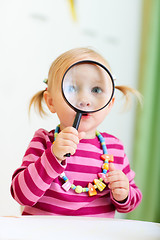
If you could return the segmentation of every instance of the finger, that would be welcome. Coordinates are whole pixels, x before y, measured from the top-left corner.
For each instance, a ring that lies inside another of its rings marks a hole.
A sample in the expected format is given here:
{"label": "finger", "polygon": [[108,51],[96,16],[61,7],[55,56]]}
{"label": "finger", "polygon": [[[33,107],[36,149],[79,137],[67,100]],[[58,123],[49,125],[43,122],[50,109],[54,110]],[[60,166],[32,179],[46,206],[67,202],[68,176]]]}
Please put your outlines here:
{"label": "finger", "polygon": [[120,175],[126,175],[120,170],[115,170],[110,172],[109,173],[108,171],[107,176]]}
{"label": "finger", "polygon": [[113,182],[123,180],[127,179],[126,178],[126,176],[121,172],[123,171],[117,170],[113,172],[109,172],[108,174],[107,181],[109,182]]}
{"label": "finger", "polygon": [[53,150],[56,151],[57,154],[59,150],[64,152],[65,153],[64,147],[65,148],[72,148],[76,150],[77,148],[77,144],[73,141],[69,139],[60,138],[60,139],[57,138],[53,145]]}
{"label": "finger", "polygon": [[73,127],[68,127],[64,128],[61,132],[66,133],[71,133],[78,136],[78,131]]}
{"label": "finger", "polygon": [[68,153],[70,153],[72,155],[74,154],[77,148],[77,144],[76,144],[73,142],[69,140],[61,139],[60,140],[56,139],[58,141],[55,141],[52,147],[52,150],[54,154],[58,159],[63,160],[65,159],[65,155]]}
{"label": "finger", "polygon": [[112,189],[112,194],[114,198],[118,201],[124,200],[128,195],[128,191],[125,189],[114,189],[113,191]]}
{"label": "finger", "polygon": [[117,181],[115,182],[109,183],[108,186],[111,190],[117,189],[121,188],[120,189],[122,188],[128,190],[128,185],[126,181]]}
{"label": "finger", "polygon": [[64,156],[68,153],[70,153],[72,156],[75,152],[77,150],[72,147],[64,146],[66,147],[61,147],[57,150],[59,151],[53,149],[53,152],[58,159],[62,160],[66,159],[66,156]]}
{"label": "finger", "polygon": [[79,143],[79,139],[78,136],[75,135],[71,133],[66,133],[62,132],[64,133],[60,133],[58,137],[56,138],[60,140],[60,141],[63,140],[61,141],[66,140],[71,141],[73,143],[78,144]]}
{"label": "finger", "polygon": [[76,148],[74,148],[71,146],[63,146],[65,147],[61,148],[61,156],[64,157],[65,157],[66,154],[69,153],[72,155],[76,152]]}
{"label": "finger", "polygon": [[116,169],[114,164],[113,163],[109,163],[109,172],[115,171]]}
{"label": "finger", "polygon": [[64,139],[61,141],[61,145],[59,142],[58,144],[62,147],[71,147],[75,149],[77,149],[77,145],[74,141],[66,139]]}

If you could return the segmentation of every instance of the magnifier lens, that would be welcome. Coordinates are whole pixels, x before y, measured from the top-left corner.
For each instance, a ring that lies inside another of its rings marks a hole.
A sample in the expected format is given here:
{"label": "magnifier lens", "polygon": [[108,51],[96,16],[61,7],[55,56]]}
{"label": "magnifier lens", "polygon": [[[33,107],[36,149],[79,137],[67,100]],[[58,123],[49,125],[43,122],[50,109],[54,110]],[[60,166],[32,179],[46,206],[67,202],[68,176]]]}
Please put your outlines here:
{"label": "magnifier lens", "polygon": [[[78,130],[81,118],[83,114],[95,112],[100,110],[107,106],[111,100],[113,96],[114,92],[114,82],[112,76],[106,67],[99,63],[94,61],[89,60],[85,60],[76,63],[69,67],[65,73],[62,80],[62,93],[67,103],[77,112],[72,126]],[[65,156],[69,157],[71,153],[67,153]]]}
{"label": "magnifier lens", "polygon": [[63,78],[62,85],[62,89],[63,95],[65,99],[72,108],[77,111],[84,113],[89,113],[97,111],[101,109],[107,105],[110,101],[113,95],[114,90],[114,86],[112,77],[109,71],[102,65],[98,63],[91,61],[82,61],[71,66],[66,72]]}

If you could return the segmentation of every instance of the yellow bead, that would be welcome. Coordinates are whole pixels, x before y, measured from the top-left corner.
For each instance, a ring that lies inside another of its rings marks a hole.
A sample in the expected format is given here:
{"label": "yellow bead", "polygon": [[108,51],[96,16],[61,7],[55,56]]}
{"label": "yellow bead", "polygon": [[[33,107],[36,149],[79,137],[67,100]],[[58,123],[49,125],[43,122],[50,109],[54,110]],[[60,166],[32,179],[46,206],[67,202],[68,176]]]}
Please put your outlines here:
{"label": "yellow bead", "polygon": [[103,191],[106,186],[107,185],[97,179],[94,179],[94,182],[98,188],[99,191]]}
{"label": "yellow bead", "polygon": [[75,192],[78,193],[82,193],[83,189],[82,187],[78,185],[79,186],[76,186]]}
{"label": "yellow bead", "polygon": [[87,188],[82,188],[83,193],[84,192],[87,192]]}
{"label": "yellow bead", "polygon": [[104,169],[108,170],[109,168],[109,164],[108,163],[104,163],[102,167],[102,169]]}

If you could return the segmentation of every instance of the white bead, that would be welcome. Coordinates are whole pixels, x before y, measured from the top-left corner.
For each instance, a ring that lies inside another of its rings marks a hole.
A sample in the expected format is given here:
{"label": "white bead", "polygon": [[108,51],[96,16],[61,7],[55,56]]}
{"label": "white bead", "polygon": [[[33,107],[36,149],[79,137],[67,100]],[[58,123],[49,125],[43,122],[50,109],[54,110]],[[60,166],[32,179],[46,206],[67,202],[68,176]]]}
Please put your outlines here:
{"label": "white bead", "polygon": [[66,175],[65,174],[64,172],[60,174],[61,179],[62,178]]}

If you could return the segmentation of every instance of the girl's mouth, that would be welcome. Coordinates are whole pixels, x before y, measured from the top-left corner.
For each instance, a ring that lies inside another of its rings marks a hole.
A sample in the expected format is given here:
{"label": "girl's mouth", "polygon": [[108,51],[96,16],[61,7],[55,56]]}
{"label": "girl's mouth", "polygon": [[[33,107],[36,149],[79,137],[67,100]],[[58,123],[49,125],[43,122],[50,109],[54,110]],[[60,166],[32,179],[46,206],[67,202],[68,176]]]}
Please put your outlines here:
{"label": "girl's mouth", "polygon": [[90,116],[91,115],[87,113],[83,113],[85,114],[82,114],[82,119],[88,119]]}

